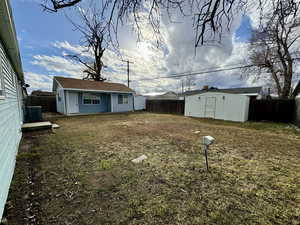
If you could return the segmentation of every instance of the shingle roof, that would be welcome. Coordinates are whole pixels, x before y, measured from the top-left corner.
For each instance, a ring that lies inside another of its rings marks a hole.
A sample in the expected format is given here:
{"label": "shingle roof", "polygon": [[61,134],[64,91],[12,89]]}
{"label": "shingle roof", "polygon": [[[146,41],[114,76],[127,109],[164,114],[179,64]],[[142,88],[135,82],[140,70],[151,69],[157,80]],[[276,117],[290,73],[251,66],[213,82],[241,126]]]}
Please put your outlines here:
{"label": "shingle roof", "polygon": [[186,95],[190,95],[199,94],[207,92],[221,92],[235,94],[259,94],[261,92],[262,88],[263,87],[245,87],[243,88],[234,88],[222,89],[218,89],[200,90],[187,91],[183,94]]}
{"label": "shingle roof", "polygon": [[133,92],[135,91],[122,84],[118,83],[102,82],[87,80],[82,80],[73,78],[57,77],[57,76],[53,78],[64,88],[67,89],[74,89],[93,90],[105,91],[120,92]]}

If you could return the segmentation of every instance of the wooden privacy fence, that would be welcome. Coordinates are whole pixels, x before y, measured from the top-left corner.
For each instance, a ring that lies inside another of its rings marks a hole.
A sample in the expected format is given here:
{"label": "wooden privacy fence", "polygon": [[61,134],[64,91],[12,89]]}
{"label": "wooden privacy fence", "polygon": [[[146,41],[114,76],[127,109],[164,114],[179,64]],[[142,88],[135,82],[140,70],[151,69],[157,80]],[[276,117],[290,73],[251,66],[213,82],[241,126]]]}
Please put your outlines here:
{"label": "wooden privacy fence", "polygon": [[184,100],[146,100],[146,111],[150,112],[161,113],[180,114],[184,115]]}
{"label": "wooden privacy fence", "polygon": [[293,100],[271,99],[273,100],[254,100],[250,101],[249,110],[249,120],[261,121],[263,120],[277,122],[281,122],[288,123],[293,121],[293,120],[295,101]]}
{"label": "wooden privacy fence", "polygon": [[45,112],[57,112],[56,105],[56,97],[54,96],[28,96],[26,99],[26,106],[42,106],[42,111]]}

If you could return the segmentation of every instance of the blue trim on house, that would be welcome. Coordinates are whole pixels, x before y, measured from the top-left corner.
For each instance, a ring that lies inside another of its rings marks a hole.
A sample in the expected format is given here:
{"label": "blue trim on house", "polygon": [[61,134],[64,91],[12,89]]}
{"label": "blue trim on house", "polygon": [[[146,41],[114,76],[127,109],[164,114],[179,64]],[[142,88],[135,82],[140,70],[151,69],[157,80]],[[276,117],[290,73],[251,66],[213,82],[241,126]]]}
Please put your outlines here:
{"label": "blue trim on house", "polygon": [[79,113],[97,113],[106,112],[110,112],[110,94],[102,93],[97,93],[96,95],[100,96],[100,104],[83,104],[83,93],[86,93],[84,92],[80,92],[78,96],[79,109]]}

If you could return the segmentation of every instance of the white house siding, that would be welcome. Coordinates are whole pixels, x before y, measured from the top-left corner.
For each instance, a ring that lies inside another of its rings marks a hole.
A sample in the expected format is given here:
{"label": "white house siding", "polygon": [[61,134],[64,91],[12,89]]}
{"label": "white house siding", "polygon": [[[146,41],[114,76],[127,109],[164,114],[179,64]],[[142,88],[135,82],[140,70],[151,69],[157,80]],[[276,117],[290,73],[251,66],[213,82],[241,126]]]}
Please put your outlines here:
{"label": "white house siding", "polygon": [[124,95],[128,95],[128,104],[118,104],[118,95],[120,94],[114,93],[113,93],[111,97],[112,112],[124,112],[133,111],[133,95],[131,94],[121,94]]}
{"label": "white house siding", "polygon": [[137,110],[144,110],[146,107],[146,97],[142,96],[134,96],[134,109]]}
{"label": "white house siding", "polygon": [[65,97],[64,90],[60,87],[58,85],[57,91],[56,89],[57,94],[56,92],[56,98],[57,112],[64,114],[65,114]]}
{"label": "white house siding", "polygon": [[22,111],[22,92],[21,87],[9,61],[2,46],[0,41],[0,77],[4,75],[4,84],[5,98],[0,100],[0,219],[1,219],[7,196],[9,188],[12,178],[14,170],[16,157],[20,140],[22,135],[21,130],[22,120],[23,116]]}
{"label": "white house siding", "polygon": [[[186,96],[185,101],[185,116],[188,116],[204,118],[211,118],[225,120],[235,121],[239,122],[243,122],[248,120],[249,103],[249,97],[247,96],[236,94],[220,93],[208,92],[206,93],[193,95],[191,96]],[[215,108],[214,112],[209,116],[206,110],[207,98],[215,98]]]}

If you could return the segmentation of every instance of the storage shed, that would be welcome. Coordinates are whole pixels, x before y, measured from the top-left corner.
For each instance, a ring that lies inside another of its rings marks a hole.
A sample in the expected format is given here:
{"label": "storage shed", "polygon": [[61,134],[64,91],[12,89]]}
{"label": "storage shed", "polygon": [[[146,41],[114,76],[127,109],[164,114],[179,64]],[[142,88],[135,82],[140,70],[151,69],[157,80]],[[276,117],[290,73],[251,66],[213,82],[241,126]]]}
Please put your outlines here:
{"label": "storage shed", "polygon": [[146,97],[141,95],[134,95],[134,110],[145,110],[146,108]]}
{"label": "storage shed", "polygon": [[197,117],[202,118],[211,118],[223,120],[235,121],[240,122],[244,122],[248,120],[249,105],[250,101],[250,97],[245,95],[239,94],[233,94],[222,92],[208,91],[207,92],[188,96],[185,97],[185,116]]}

